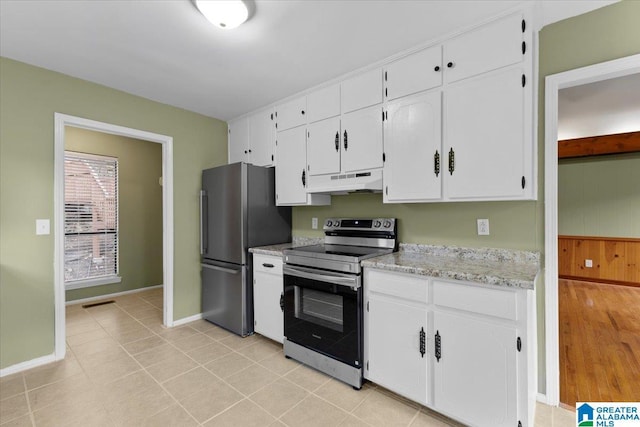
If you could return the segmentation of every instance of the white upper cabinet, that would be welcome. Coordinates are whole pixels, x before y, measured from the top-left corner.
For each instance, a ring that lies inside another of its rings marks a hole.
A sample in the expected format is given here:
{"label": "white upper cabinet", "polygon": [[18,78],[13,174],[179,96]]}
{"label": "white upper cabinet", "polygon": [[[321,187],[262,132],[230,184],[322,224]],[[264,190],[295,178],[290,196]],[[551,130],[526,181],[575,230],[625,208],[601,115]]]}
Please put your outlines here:
{"label": "white upper cabinet", "polygon": [[524,55],[530,49],[525,40],[526,34],[532,32],[527,26],[522,13],[517,13],[504,18],[500,19],[469,32],[463,34],[445,43],[444,48],[443,63],[445,70],[445,81],[449,83],[523,61]]}
{"label": "white upper cabinet", "polygon": [[229,163],[244,162],[248,162],[249,158],[249,123],[246,117],[228,123],[228,155]]}
{"label": "white upper cabinet", "polygon": [[442,47],[438,45],[430,48],[425,49],[400,59],[389,64],[384,68],[384,87],[385,100],[390,101],[397,98],[440,86],[442,83]]}
{"label": "white upper cabinet", "polygon": [[374,106],[342,115],[342,128],[341,132],[342,140],[342,149],[341,168],[343,172],[353,172],[377,168],[381,168],[383,164],[382,158],[383,148],[382,109],[380,106]]}
{"label": "white upper cabinet", "polygon": [[382,72],[380,68],[375,69],[353,77],[346,80],[341,83],[341,108],[343,114],[356,110],[378,104],[382,103]]}
{"label": "white upper cabinet", "polygon": [[339,83],[314,91],[307,96],[307,119],[308,123],[313,123],[320,120],[340,115],[340,84]]}
{"label": "white upper cabinet", "polygon": [[445,184],[445,196],[450,199],[513,199],[522,198],[529,193],[532,185],[531,178],[532,137],[525,117],[526,88],[522,87],[523,69],[517,66],[490,73],[450,86],[445,94],[445,136],[444,153],[446,157]]}
{"label": "white upper cabinet", "polygon": [[443,171],[441,165],[443,159],[441,133],[441,90],[435,90],[399,99],[387,104],[384,126],[385,160],[383,172],[384,182],[384,202],[414,202],[436,200],[441,197],[441,184]]}
{"label": "white upper cabinet", "polygon": [[307,121],[306,116],[306,96],[302,96],[279,106],[276,109],[276,127],[277,131],[283,131],[295,127],[306,124]]}
{"label": "white upper cabinet", "polygon": [[331,200],[330,195],[308,194],[307,189],[309,177],[307,170],[307,154],[306,137],[307,131],[305,126],[300,126],[277,133],[275,178],[276,192],[276,204],[280,206],[303,205],[329,205]]}
{"label": "white upper cabinet", "polygon": [[340,164],[341,154],[340,117],[335,117],[313,123],[308,126],[307,151],[307,156],[308,172],[310,176],[329,174],[336,174],[340,172],[341,162]]}
{"label": "white upper cabinet", "polygon": [[306,128],[303,126],[298,127],[278,132],[276,150],[276,157],[277,161],[276,166],[275,182],[276,186],[276,205],[289,205],[306,204],[307,198],[306,185]]}
{"label": "white upper cabinet", "polygon": [[253,115],[248,118],[249,130],[249,162],[257,166],[274,166],[275,137],[275,124],[273,110],[266,110]]}

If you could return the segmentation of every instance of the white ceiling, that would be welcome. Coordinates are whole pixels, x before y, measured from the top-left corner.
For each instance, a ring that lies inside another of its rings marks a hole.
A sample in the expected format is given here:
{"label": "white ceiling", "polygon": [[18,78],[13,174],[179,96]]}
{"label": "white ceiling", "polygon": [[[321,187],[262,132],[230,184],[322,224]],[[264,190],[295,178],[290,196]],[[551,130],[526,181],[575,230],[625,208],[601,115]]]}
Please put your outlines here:
{"label": "white ceiling", "polygon": [[640,131],[640,73],[626,76],[559,90],[558,101],[558,140]]}
{"label": "white ceiling", "polygon": [[[428,41],[489,18],[522,2],[517,1],[451,0],[252,0],[253,15],[247,23],[234,30],[223,30],[210,25],[189,0],[0,0],[0,55],[97,83],[157,101],[225,120],[230,119]],[[540,1],[541,24],[543,25],[610,4],[613,0]]]}

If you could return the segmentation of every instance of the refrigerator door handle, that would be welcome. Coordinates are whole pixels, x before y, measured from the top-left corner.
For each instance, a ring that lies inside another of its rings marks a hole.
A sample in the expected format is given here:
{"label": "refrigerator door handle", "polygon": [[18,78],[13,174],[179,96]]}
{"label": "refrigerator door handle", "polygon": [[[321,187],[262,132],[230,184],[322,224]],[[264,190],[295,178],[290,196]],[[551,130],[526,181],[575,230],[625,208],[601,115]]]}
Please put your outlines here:
{"label": "refrigerator door handle", "polygon": [[242,270],[237,270],[218,266],[207,264],[201,264],[202,267],[205,268],[224,272],[232,274],[236,274],[240,272]]}
{"label": "refrigerator door handle", "polygon": [[200,254],[203,255],[208,252],[208,200],[206,192],[202,189],[200,192],[200,250]]}

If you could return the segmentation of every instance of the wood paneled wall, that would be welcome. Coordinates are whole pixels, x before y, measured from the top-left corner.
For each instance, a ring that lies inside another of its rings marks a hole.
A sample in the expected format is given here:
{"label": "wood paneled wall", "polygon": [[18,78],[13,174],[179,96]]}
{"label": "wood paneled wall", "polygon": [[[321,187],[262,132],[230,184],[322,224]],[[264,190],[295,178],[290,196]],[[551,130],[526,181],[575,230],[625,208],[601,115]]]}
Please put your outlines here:
{"label": "wood paneled wall", "polygon": [[[561,278],[578,279],[596,281],[608,283],[619,283],[640,286],[640,239],[632,238],[615,238],[576,236],[559,236],[558,242],[559,264],[559,274]],[[593,262],[593,267],[587,268],[584,262],[590,258]]]}

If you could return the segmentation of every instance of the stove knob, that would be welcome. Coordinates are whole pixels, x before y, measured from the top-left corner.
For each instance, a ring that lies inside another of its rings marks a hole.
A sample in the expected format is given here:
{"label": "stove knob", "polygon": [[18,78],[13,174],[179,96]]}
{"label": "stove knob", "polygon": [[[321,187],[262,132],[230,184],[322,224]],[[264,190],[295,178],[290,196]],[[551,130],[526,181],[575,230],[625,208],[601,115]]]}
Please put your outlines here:
{"label": "stove knob", "polygon": [[374,228],[378,228],[382,225],[381,222],[382,221],[376,220],[374,222]]}
{"label": "stove knob", "polygon": [[340,227],[340,221],[338,220],[337,219],[334,223],[334,227]]}
{"label": "stove knob", "polygon": [[391,221],[387,220],[385,220],[383,224],[384,228],[390,228],[391,226]]}
{"label": "stove knob", "polygon": [[327,220],[326,223],[326,227],[331,227],[333,224],[334,223],[330,220]]}

